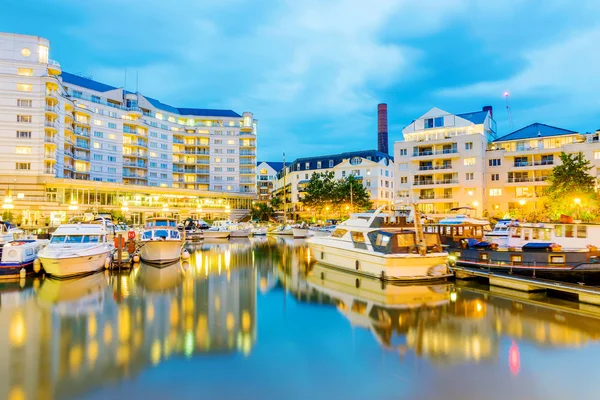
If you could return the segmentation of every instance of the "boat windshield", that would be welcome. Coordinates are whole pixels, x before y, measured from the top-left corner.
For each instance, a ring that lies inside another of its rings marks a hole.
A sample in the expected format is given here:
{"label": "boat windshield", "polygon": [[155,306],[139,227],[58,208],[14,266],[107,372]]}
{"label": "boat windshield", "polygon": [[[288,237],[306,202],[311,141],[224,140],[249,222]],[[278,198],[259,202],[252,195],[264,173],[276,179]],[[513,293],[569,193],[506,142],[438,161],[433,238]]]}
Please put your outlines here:
{"label": "boat windshield", "polygon": [[176,227],[176,222],[171,220],[157,220],[153,221],[149,221],[147,224],[148,227],[165,227],[169,226],[172,227]]}
{"label": "boat windshield", "polygon": [[169,237],[169,231],[165,230],[157,230],[155,231],[154,232],[154,237],[162,238],[166,238],[165,239]]}
{"label": "boat windshield", "polygon": [[102,235],[53,235],[50,243],[55,244],[62,243],[69,244],[92,243],[99,243],[103,242]]}

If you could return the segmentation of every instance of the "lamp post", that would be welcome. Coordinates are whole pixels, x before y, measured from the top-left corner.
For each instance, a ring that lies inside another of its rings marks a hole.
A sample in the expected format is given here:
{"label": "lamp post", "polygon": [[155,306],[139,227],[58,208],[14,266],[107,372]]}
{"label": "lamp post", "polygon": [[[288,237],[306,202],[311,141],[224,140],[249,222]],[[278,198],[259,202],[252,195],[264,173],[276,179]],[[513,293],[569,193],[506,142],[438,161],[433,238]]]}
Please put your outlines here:
{"label": "lamp post", "polygon": [[576,219],[579,220],[580,218],[581,198],[575,198],[574,201],[575,204],[577,209]]}

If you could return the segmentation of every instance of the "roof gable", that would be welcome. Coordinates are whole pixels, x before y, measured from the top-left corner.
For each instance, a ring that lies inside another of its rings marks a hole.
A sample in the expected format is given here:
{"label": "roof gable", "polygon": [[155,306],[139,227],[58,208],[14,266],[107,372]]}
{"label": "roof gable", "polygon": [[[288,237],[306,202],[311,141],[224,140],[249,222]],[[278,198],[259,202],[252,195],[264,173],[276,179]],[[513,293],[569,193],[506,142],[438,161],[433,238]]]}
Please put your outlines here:
{"label": "roof gable", "polygon": [[483,124],[489,112],[486,110],[484,111],[478,111],[469,113],[457,114],[456,116],[467,120],[475,124]]}
{"label": "roof gable", "polygon": [[544,124],[540,123],[534,123],[530,125],[508,134],[494,141],[494,142],[498,142],[512,140],[516,140],[531,139],[556,136],[577,134],[577,132]]}
{"label": "roof gable", "polygon": [[262,161],[261,161],[257,161],[257,166],[259,166],[263,163],[267,164],[269,166],[277,172],[281,171],[282,170],[284,166],[283,162]]}

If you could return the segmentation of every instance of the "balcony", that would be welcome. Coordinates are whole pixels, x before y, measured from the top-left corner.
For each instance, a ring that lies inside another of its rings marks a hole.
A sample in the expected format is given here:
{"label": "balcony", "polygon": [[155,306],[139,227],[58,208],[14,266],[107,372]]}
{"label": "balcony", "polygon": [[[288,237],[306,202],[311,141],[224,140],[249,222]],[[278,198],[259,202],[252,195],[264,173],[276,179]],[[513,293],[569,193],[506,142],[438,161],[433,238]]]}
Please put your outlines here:
{"label": "balcony", "polygon": [[56,144],[57,142],[57,141],[56,137],[52,136],[45,135],[44,138],[44,142],[47,143]]}
{"label": "balcony", "polygon": [[44,154],[44,158],[54,160],[56,157],[56,153],[54,152],[45,152]]}
{"label": "balcony", "polygon": [[64,169],[68,171],[72,171],[74,170],[74,166],[73,165],[65,164],[64,165]]}
{"label": "balcony", "polygon": [[50,113],[57,114],[58,112],[58,108],[54,106],[49,105],[45,105],[45,111]]}
{"label": "balcony", "polygon": [[86,142],[76,141],[74,145],[76,148],[89,149],[90,149],[90,146],[88,142]]}
{"label": "balcony", "polygon": [[73,158],[71,157],[73,157],[73,152],[71,151],[64,151],[64,156],[69,157]]}
{"label": "balcony", "polygon": [[124,160],[123,165],[125,168],[138,168],[143,169],[147,168],[147,165],[142,163],[138,163],[134,162],[125,161]]}
{"label": "balcony", "polygon": [[250,183],[254,184],[255,182],[255,180],[247,178],[241,178],[240,181],[240,183]]}
{"label": "balcony", "polygon": [[81,128],[75,128],[74,132],[75,134],[76,135],[85,137],[89,138],[90,136],[89,130],[79,129]]}
{"label": "balcony", "polygon": [[432,180],[414,181],[413,184],[415,186],[437,185],[452,184],[457,184],[459,183],[458,179],[441,179],[437,180]]}
{"label": "balcony", "polygon": [[540,166],[553,166],[555,161],[551,160],[543,160],[541,161],[518,161],[520,162],[515,161],[513,166],[517,168],[519,167]]}
{"label": "balcony", "polygon": [[240,156],[256,156],[256,152],[255,151],[251,151],[243,150],[239,152]]}
{"label": "balcony", "polygon": [[431,166],[419,166],[418,170],[420,171],[424,171],[443,170],[447,170],[452,168],[452,165],[450,164],[443,164],[445,165]]}
{"label": "balcony", "polygon": [[184,172],[184,168],[173,166],[173,167],[172,171],[175,172]]}
{"label": "balcony", "polygon": [[54,121],[49,120],[45,120],[44,122],[44,126],[47,128],[57,129],[57,123]]}
{"label": "balcony", "polygon": [[195,182],[198,183],[206,183],[206,184],[210,183],[210,180],[205,178],[197,178]]}
{"label": "balcony", "polygon": [[130,152],[128,153],[124,153],[123,156],[126,157],[144,158],[147,158],[147,156],[145,153],[137,152]]}
{"label": "balcony", "polygon": [[74,122],[77,124],[82,125],[88,127],[90,126],[90,120],[87,118],[76,118]]}
{"label": "balcony", "polygon": [[173,142],[173,143],[178,144],[185,144],[184,140],[179,139],[175,139],[174,137]]}
{"label": "balcony", "polygon": [[239,172],[241,173],[239,174],[255,174],[255,170],[253,169],[247,169],[241,168]]}
{"label": "balcony", "polygon": [[85,154],[81,154],[75,153],[74,156],[75,159],[85,161],[90,161],[90,156]]}
{"label": "balcony", "polygon": [[416,151],[413,152],[412,157],[421,157],[437,155],[441,155],[456,154],[458,153],[458,149],[440,149],[436,150]]}
{"label": "balcony", "polygon": [[433,194],[427,194],[423,195],[420,195],[419,198],[421,200],[452,200],[453,198],[452,194],[443,194],[439,195]]}
{"label": "balcony", "polygon": [[42,173],[46,174],[55,175],[55,171],[54,168],[50,168],[46,167],[45,169],[44,167],[44,172]]}
{"label": "balcony", "polygon": [[63,72],[62,71],[60,64],[57,61],[50,59],[49,58],[47,66],[49,74],[54,75],[59,75]]}
{"label": "balcony", "polygon": [[132,178],[147,180],[148,179],[147,176],[143,175],[140,175],[136,173],[124,171],[122,177]]}
{"label": "balcony", "polygon": [[137,129],[128,127],[129,126],[124,125],[123,128],[123,132],[125,133],[137,135],[141,135],[144,136],[144,134],[143,132],[139,132]]}

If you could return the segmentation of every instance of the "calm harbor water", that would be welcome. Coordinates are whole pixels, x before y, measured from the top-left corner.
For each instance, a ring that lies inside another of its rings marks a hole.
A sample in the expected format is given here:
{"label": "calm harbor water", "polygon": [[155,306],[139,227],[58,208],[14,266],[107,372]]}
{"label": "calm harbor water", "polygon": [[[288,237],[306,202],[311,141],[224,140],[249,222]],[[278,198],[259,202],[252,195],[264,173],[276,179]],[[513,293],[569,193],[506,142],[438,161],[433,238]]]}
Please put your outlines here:
{"label": "calm harbor water", "polygon": [[37,399],[195,399],[200,398],[243,399],[598,399],[600,381],[595,377],[600,356],[600,309],[587,306],[464,283],[411,286],[390,285],[337,272],[318,264],[308,266],[308,252],[303,241],[271,238],[195,244],[189,262],[159,268],[143,265],[126,273],[101,273],[75,280],[28,279],[24,282],[0,282],[0,398],[12,400]]}

